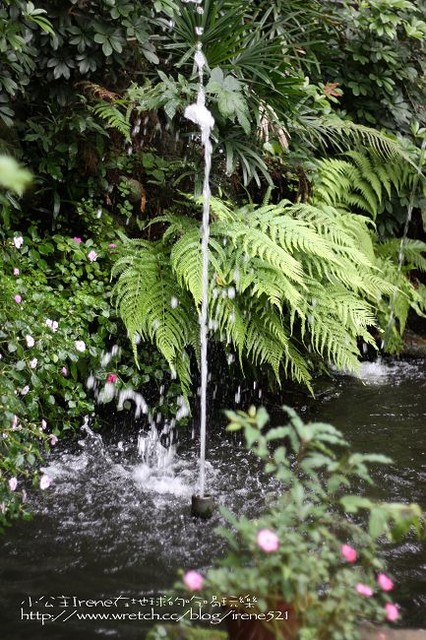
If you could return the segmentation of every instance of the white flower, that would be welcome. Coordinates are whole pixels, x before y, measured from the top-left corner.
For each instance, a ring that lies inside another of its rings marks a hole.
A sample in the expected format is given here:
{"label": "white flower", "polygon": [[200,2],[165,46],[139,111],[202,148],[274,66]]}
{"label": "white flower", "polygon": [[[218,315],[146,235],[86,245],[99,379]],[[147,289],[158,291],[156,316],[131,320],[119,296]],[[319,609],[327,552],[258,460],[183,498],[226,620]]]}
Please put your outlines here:
{"label": "white flower", "polygon": [[41,422],[41,426],[43,430],[45,430],[47,426],[47,423],[45,419],[42,419]]}
{"label": "white flower", "polygon": [[48,488],[49,487],[51,483],[51,478],[47,475],[45,474],[41,477],[40,482],[40,489],[44,490]]}
{"label": "white flower", "polygon": [[34,358],[30,361],[29,365],[31,369],[35,369],[37,367],[38,359],[36,358]]}
{"label": "white flower", "polygon": [[52,320],[48,318],[45,322],[46,326],[47,326],[54,332],[56,332],[58,329],[58,322],[56,321],[52,321]]}
{"label": "white flower", "polygon": [[19,249],[20,249],[23,244],[23,237],[21,236],[16,236],[13,238],[13,242],[16,248]]}
{"label": "white flower", "polygon": [[21,391],[21,395],[24,396],[29,392],[30,388],[27,384]]}
{"label": "white flower", "polygon": [[98,255],[97,255],[96,251],[92,250],[88,253],[88,257],[89,261],[93,262],[97,260]]}
{"label": "white flower", "polygon": [[75,346],[76,350],[80,352],[84,352],[86,350],[86,346],[84,342],[85,341],[77,340],[75,342]]}
{"label": "white flower", "polygon": [[34,346],[35,342],[34,338],[30,335],[29,334],[25,336],[25,340],[28,348],[29,347],[30,348]]}
{"label": "white flower", "polygon": [[19,422],[18,416],[16,414],[13,416],[12,423],[12,430],[16,430],[18,426]]}
{"label": "white flower", "polygon": [[20,271],[19,269],[15,267],[13,270],[13,275],[18,276],[20,275]]}

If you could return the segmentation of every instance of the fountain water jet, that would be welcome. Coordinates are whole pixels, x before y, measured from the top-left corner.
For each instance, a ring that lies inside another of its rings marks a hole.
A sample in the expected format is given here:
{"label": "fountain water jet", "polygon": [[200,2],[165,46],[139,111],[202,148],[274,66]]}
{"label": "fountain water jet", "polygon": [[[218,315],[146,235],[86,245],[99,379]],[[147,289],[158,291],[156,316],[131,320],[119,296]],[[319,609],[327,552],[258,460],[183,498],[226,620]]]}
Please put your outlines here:
{"label": "fountain water jet", "polygon": [[[215,123],[213,116],[205,105],[205,93],[203,81],[203,68],[206,62],[202,49],[201,37],[203,32],[202,27],[196,27],[195,32],[198,38],[194,58],[194,62],[198,69],[199,85],[197,101],[186,108],[185,117],[199,126],[201,133],[201,141],[204,148],[203,212],[202,221],[202,300],[200,316],[201,376],[200,403],[200,465],[199,496],[193,496],[192,503],[192,514],[203,517],[210,516],[212,509],[211,497],[205,494],[205,472],[207,401],[208,355],[207,351],[208,343],[208,277],[209,259],[208,250],[209,236],[210,188],[209,180],[211,167],[212,145],[210,135]],[[202,0],[188,0],[199,6]]]}

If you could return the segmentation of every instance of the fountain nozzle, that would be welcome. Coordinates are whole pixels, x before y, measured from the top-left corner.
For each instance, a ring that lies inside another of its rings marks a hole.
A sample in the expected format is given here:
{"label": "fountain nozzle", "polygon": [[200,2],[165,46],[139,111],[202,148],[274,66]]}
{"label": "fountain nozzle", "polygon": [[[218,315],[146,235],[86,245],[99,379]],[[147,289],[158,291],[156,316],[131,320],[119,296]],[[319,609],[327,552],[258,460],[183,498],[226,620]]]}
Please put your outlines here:
{"label": "fountain nozzle", "polygon": [[191,512],[192,515],[201,518],[206,519],[210,518],[213,513],[214,509],[214,502],[212,496],[206,494],[201,496],[199,495],[192,495]]}

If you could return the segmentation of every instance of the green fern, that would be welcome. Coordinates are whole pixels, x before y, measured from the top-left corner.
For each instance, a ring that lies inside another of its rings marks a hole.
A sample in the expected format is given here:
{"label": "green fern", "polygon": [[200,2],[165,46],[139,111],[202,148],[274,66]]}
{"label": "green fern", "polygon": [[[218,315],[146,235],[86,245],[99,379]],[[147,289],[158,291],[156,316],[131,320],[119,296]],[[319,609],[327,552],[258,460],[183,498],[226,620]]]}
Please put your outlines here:
{"label": "green fern", "polygon": [[126,142],[130,142],[131,138],[130,133],[131,126],[130,125],[130,115],[127,109],[126,113],[122,113],[118,107],[123,105],[124,101],[117,100],[112,104],[109,102],[98,102],[92,109],[93,113],[107,123],[105,127],[114,129],[120,133],[124,138]]}
{"label": "green fern", "polygon": [[[210,234],[211,280],[209,308],[212,333],[216,339],[232,345],[238,354],[241,365],[248,361],[257,366],[269,366],[279,382],[285,375],[310,385],[313,360],[318,357],[343,369],[356,369],[358,365],[357,338],[373,342],[368,328],[377,324],[374,310],[378,300],[387,300],[394,292],[393,280],[383,277],[373,247],[368,219],[325,204],[293,204],[285,201],[277,205],[251,206],[234,209],[218,199],[211,199],[212,220]],[[136,350],[136,335],[152,341],[163,354],[187,391],[191,380],[189,353],[198,350],[198,317],[201,295],[200,231],[197,222],[184,216],[166,215],[160,218],[169,225],[161,241],[129,241],[112,274],[119,277],[115,289],[116,302]],[[171,298],[179,299],[179,306],[171,305]]]}
{"label": "green fern", "polygon": [[[397,353],[401,348],[403,344],[402,338],[405,330],[409,311],[413,309],[418,315],[425,317],[426,311],[426,288],[420,283],[407,277],[412,270],[426,271],[426,242],[405,238],[404,240],[394,239],[376,244],[376,250],[379,266],[384,276],[395,283],[395,289],[391,299],[391,307],[383,301],[379,308],[379,313],[386,330],[384,339],[386,350],[391,353]],[[401,251],[404,257],[404,264],[399,267]],[[389,322],[389,313],[393,321]]]}
{"label": "green fern", "polygon": [[164,356],[174,375],[178,375],[184,389],[188,390],[190,385],[189,370],[189,359],[186,350],[189,346],[196,347],[198,339],[198,324],[192,312],[190,297],[187,290],[179,286],[170,265],[170,252],[161,242],[129,241],[126,245],[126,254],[119,258],[113,267],[112,276],[120,276],[115,291],[117,307],[124,321],[137,361],[137,350],[138,338],[142,338],[153,343]]}
{"label": "green fern", "polygon": [[319,162],[317,178],[315,182],[314,201],[328,204],[334,207],[345,208],[349,210],[357,209],[368,214],[375,219],[383,204],[391,195],[393,189],[398,193],[404,185],[409,184],[414,174],[413,169],[398,157],[386,161],[371,148],[363,152],[357,151],[350,151],[344,154],[345,159],[324,159]]}

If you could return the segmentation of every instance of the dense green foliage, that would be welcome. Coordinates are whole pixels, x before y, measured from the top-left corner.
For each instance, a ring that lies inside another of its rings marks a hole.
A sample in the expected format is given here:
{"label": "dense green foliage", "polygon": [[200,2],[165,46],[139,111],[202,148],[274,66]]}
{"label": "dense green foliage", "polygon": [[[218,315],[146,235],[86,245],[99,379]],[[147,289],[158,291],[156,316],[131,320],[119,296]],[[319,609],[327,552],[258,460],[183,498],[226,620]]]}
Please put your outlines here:
{"label": "dense green foliage", "polygon": [[[199,80],[193,62],[198,27],[207,63],[204,69],[207,105],[215,117],[212,189],[214,193],[211,247],[211,329],[216,339],[225,341],[246,372],[249,365],[272,371],[278,381],[286,374],[309,384],[312,373],[332,363],[344,368],[356,368],[358,338],[368,342],[386,337],[389,348],[398,348],[410,307],[423,313],[423,288],[417,279],[424,268],[421,209],[425,210],[424,153],[418,150],[425,138],[424,91],[424,0],[415,5],[406,0],[352,2],[205,0],[203,14],[193,4],[177,0],[151,0],[135,3],[125,0],[4,0],[0,7],[0,154],[0,197],[2,296],[1,372],[6,384],[1,400],[3,428],[0,503],[14,512],[20,508],[8,480],[38,470],[38,450],[53,440],[39,431],[44,419],[52,435],[80,425],[84,414],[93,410],[94,397],[84,386],[90,370],[103,382],[108,373],[100,363],[101,352],[118,343],[124,358],[115,364],[116,385],[161,383],[169,363],[188,395],[191,390],[190,372],[198,357],[198,309],[200,301],[199,202],[181,194],[199,194],[202,175],[200,134],[184,116],[185,107],[195,100]],[[407,205],[418,237],[404,245],[407,264],[397,269]],[[115,292],[125,328],[111,306],[110,269],[120,277]],[[159,353],[136,347],[139,337],[155,343]],[[129,331],[141,370],[133,362],[125,329]],[[178,385],[170,384],[169,411],[175,406]],[[85,352],[76,350],[76,341],[85,343]],[[55,332],[46,320],[59,323]],[[12,239],[23,237],[19,248]]]}
{"label": "dense green foliage", "polygon": [[[250,206],[234,209],[217,200],[211,202],[212,217],[210,248],[211,275],[210,298],[210,327],[221,343],[236,350],[241,365],[247,360],[258,366],[265,363],[271,367],[278,381],[284,375],[309,384],[312,368],[319,363],[315,356],[344,370],[356,370],[359,364],[358,339],[374,344],[371,328],[378,326],[376,308],[385,313],[392,298],[401,334],[411,305],[421,312],[426,308],[425,287],[413,286],[397,267],[398,256],[384,246],[374,247],[371,229],[366,218],[350,212],[351,206],[376,212],[378,199],[389,185],[392,174],[377,160],[377,175],[372,169],[368,157],[352,153],[355,164],[340,160],[326,160],[320,163],[313,202],[293,204],[284,200],[278,205]],[[201,302],[200,224],[187,216],[171,215],[156,219],[169,224],[160,241],[130,241],[123,248],[123,255],[114,266],[113,275],[120,275],[115,291],[118,307],[136,351],[136,338],[150,339],[163,354],[188,391],[191,384],[189,348],[198,352],[198,314]],[[424,271],[426,244],[419,241],[409,243],[413,266]],[[384,334],[386,324],[379,329]]]}
{"label": "dense green foliage", "polygon": [[118,398],[127,389],[142,389],[153,413],[162,395],[166,402],[163,411],[172,414],[177,410],[178,386],[172,383],[167,368],[161,358],[145,352],[144,366],[138,370],[135,364],[125,336],[120,329],[121,324],[110,304],[110,269],[115,250],[114,235],[103,228],[103,241],[98,237],[85,239],[68,237],[57,234],[42,236],[36,226],[31,226],[24,236],[17,234],[0,235],[1,248],[0,267],[3,275],[0,285],[0,431],[0,530],[9,518],[25,512],[25,495],[30,486],[39,487],[42,454],[56,444],[58,439],[81,425],[86,415],[98,425],[103,418],[94,418],[95,401],[106,403]]}

